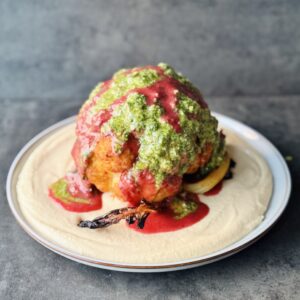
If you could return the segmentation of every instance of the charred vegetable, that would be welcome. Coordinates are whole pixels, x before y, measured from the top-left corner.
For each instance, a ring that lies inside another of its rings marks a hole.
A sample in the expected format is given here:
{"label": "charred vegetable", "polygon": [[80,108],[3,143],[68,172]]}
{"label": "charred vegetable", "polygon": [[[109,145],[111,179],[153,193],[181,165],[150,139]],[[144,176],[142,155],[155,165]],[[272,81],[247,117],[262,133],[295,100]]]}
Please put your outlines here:
{"label": "charred vegetable", "polygon": [[197,182],[193,183],[184,183],[183,188],[187,191],[195,193],[199,193],[202,194],[210,190],[220,182],[224,177],[227,173],[230,167],[230,159],[226,153],[224,160],[218,168],[213,171],[203,179]]}
{"label": "charred vegetable", "polygon": [[139,206],[135,207],[126,207],[118,209],[113,210],[107,214],[99,217],[91,221],[82,221],[77,225],[80,227],[87,227],[91,229],[102,228],[107,227],[111,225],[119,223],[121,220],[125,219],[128,224],[132,224],[136,222],[138,227],[142,229],[149,214],[156,211],[158,209],[153,205],[148,204],[142,201]]}

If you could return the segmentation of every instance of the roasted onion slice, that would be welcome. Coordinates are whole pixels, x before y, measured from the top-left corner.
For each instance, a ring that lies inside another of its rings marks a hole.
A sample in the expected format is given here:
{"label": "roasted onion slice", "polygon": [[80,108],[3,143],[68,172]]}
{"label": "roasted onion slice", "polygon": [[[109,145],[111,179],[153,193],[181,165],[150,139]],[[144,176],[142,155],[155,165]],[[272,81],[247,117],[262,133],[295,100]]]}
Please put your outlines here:
{"label": "roasted onion slice", "polygon": [[184,183],[183,185],[183,189],[189,192],[203,194],[209,191],[221,181],[227,173],[230,167],[230,159],[227,154],[226,154],[223,161],[219,167],[213,171],[203,179],[195,183]]}

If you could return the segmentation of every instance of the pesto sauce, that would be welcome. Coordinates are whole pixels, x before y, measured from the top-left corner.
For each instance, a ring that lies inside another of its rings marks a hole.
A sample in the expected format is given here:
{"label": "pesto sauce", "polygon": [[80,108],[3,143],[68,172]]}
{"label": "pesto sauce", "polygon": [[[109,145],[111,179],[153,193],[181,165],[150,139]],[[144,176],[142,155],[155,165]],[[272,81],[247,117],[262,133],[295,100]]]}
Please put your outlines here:
{"label": "pesto sauce", "polygon": [[61,202],[68,203],[76,203],[89,204],[89,200],[87,199],[75,197],[70,194],[68,190],[68,183],[66,179],[65,178],[61,178],[52,184],[49,188],[55,198],[60,200]]}
{"label": "pesto sauce", "polygon": [[174,218],[178,220],[179,219],[181,219],[192,213],[196,211],[198,207],[198,204],[193,201],[189,200],[182,199],[178,198],[174,198],[176,199],[173,199],[170,205],[170,207],[174,214]]}
{"label": "pesto sauce", "polygon": [[[217,122],[215,118],[211,116],[208,109],[201,108],[199,104],[191,99],[184,95],[179,95],[179,102],[177,108],[181,126],[181,130],[178,134],[171,125],[162,119],[163,109],[158,105],[147,106],[145,96],[137,93],[129,95],[125,103],[115,108],[112,117],[102,128],[102,133],[108,133],[112,131],[117,141],[115,151],[120,152],[130,133],[135,131],[139,137],[140,146],[138,159],[135,164],[133,170],[138,171],[149,169],[154,175],[157,185],[160,185],[167,175],[174,174],[183,175],[195,158],[196,155],[201,152],[204,145],[208,142],[215,144],[218,138],[217,127]],[[193,118],[188,117],[189,114],[193,114]]]}
{"label": "pesto sauce", "polygon": [[[180,176],[184,174],[196,157],[202,150],[205,144],[212,143],[214,150],[210,162],[203,168],[203,172],[208,172],[219,165],[223,161],[224,151],[224,145],[217,130],[217,120],[212,116],[207,108],[202,108],[199,103],[181,92],[177,92],[176,97],[177,101],[174,109],[178,116],[181,130],[177,133],[172,125],[162,118],[165,112],[159,101],[151,105],[147,105],[147,98],[133,90],[139,88],[150,87],[156,82],[164,78],[154,69],[147,68],[143,69],[121,70],[114,75],[109,87],[91,109],[91,113],[106,109],[116,100],[130,92],[124,102],[114,108],[111,119],[101,127],[101,132],[105,134],[114,133],[114,149],[116,153],[120,153],[124,144],[133,131],[139,139],[140,146],[138,157],[133,167],[133,175],[148,168],[154,176],[158,187],[167,176],[175,174]],[[196,89],[187,78],[177,73],[169,66],[165,64],[158,64],[165,76],[172,77],[182,84]],[[101,82],[90,95],[89,102],[101,89]]]}
{"label": "pesto sauce", "polygon": [[218,140],[217,138],[214,145],[214,149],[211,157],[208,163],[199,170],[198,171],[203,177],[207,175],[214,169],[219,166],[222,162],[224,158],[226,150],[225,145],[225,139],[219,134]]}
{"label": "pesto sauce", "polygon": [[[133,71],[129,73],[126,69],[121,70],[114,74],[112,82],[110,88],[105,92],[101,96],[101,101],[98,101],[96,105],[93,108],[93,113],[103,109],[107,109],[114,101],[120,98],[124,95],[131,90],[139,88],[143,88],[151,85],[158,80],[160,76],[155,70],[151,69],[145,69],[138,71]],[[92,95],[96,94],[92,92]]]}
{"label": "pesto sauce", "polygon": [[187,77],[183,76],[180,72],[176,72],[172,67],[165,63],[159,63],[158,66],[163,69],[165,75],[169,76],[177,80],[181,83],[188,86],[189,87],[194,90],[198,90],[189,80]]}

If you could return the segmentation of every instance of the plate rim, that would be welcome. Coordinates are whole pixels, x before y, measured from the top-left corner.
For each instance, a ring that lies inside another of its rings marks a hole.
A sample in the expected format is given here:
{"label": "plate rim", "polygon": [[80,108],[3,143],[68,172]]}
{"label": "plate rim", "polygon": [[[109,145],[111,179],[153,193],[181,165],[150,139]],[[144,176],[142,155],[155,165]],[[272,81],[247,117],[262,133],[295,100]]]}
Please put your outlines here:
{"label": "plate rim", "polygon": [[[289,201],[292,183],[289,169],[279,150],[264,136],[256,130],[241,122],[232,118],[216,112],[212,112],[214,116],[218,119],[220,118],[226,122],[230,122],[259,136],[275,155],[279,162],[285,177],[286,182],[285,189],[285,196],[282,200],[280,208],[272,218],[272,222],[265,229],[260,231],[248,241],[239,246],[233,248],[226,251],[222,251],[240,241],[254,231],[257,227],[250,231],[246,236],[235,242],[219,250],[206,255],[183,260],[177,262],[142,264],[115,263],[110,261],[93,258],[77,254],[60,246],[38,234],[26,221],[25,217],[19,214],[15,206],[12,193],[13,183],[13,178],[18,165],[26,153],[41,139],[47,135],[57,130],[74,122],[77,116],[72,116],[62,120],[46,128],[36,135],[25,144],[17,154],[12,163],[9,169],[6,182],[6,193],[9,206],[14,216],[19,224],[28,235],[42,245],[50,250],[71,260],[91,266],[111,270],[130,272],[160,272],[173,271],[191,268],[214,262],[235,254],[253,244],[267,233],[277,223],[287,206]],[[244,136],[239,135],[239,137],[245,140]],[[274,196],[273,189],[271,200]],[[219,254],[213,254],[220,252]]]}

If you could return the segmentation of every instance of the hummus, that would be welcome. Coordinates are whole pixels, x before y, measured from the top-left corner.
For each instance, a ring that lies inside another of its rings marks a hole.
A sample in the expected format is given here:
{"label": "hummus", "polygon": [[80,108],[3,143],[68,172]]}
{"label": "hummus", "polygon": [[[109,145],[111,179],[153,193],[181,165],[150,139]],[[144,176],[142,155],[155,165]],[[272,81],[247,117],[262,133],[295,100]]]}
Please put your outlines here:
{"label": "hummus", "polygon": [[238,136],[225,129],[227,149],[229,154],[236,162],[233,179],[224,181],[222,190],[219,194],[212,196],[200,195],[201,201],[208,205],[210,210],[207,216],[199,222],[187,228],[172,232],[152,234],[145,234],[129,229],[124,221],[107,228],[93,230],[77,227],[80,220],[90,220],[113,209],[123,207],[125,203],[108,193],[103,194],[103,207],[99,210],[86,213],[73,213],[65,210],[48,197],[48,186],[66,174],[66,172],[74,170],[73,161],[70,154],[75,138],[75,125],[71,124],[56,131],[35,148],[23,167],[18,179],[17,188],[18,201],[22,212],[27,221],[40,235],[66,249],[88,257],[111,261],[117,263],[166,263],[201,256],[219,250],[240,239],[262,222],[272,191],[272,176],[266,162],[246,143]]}

